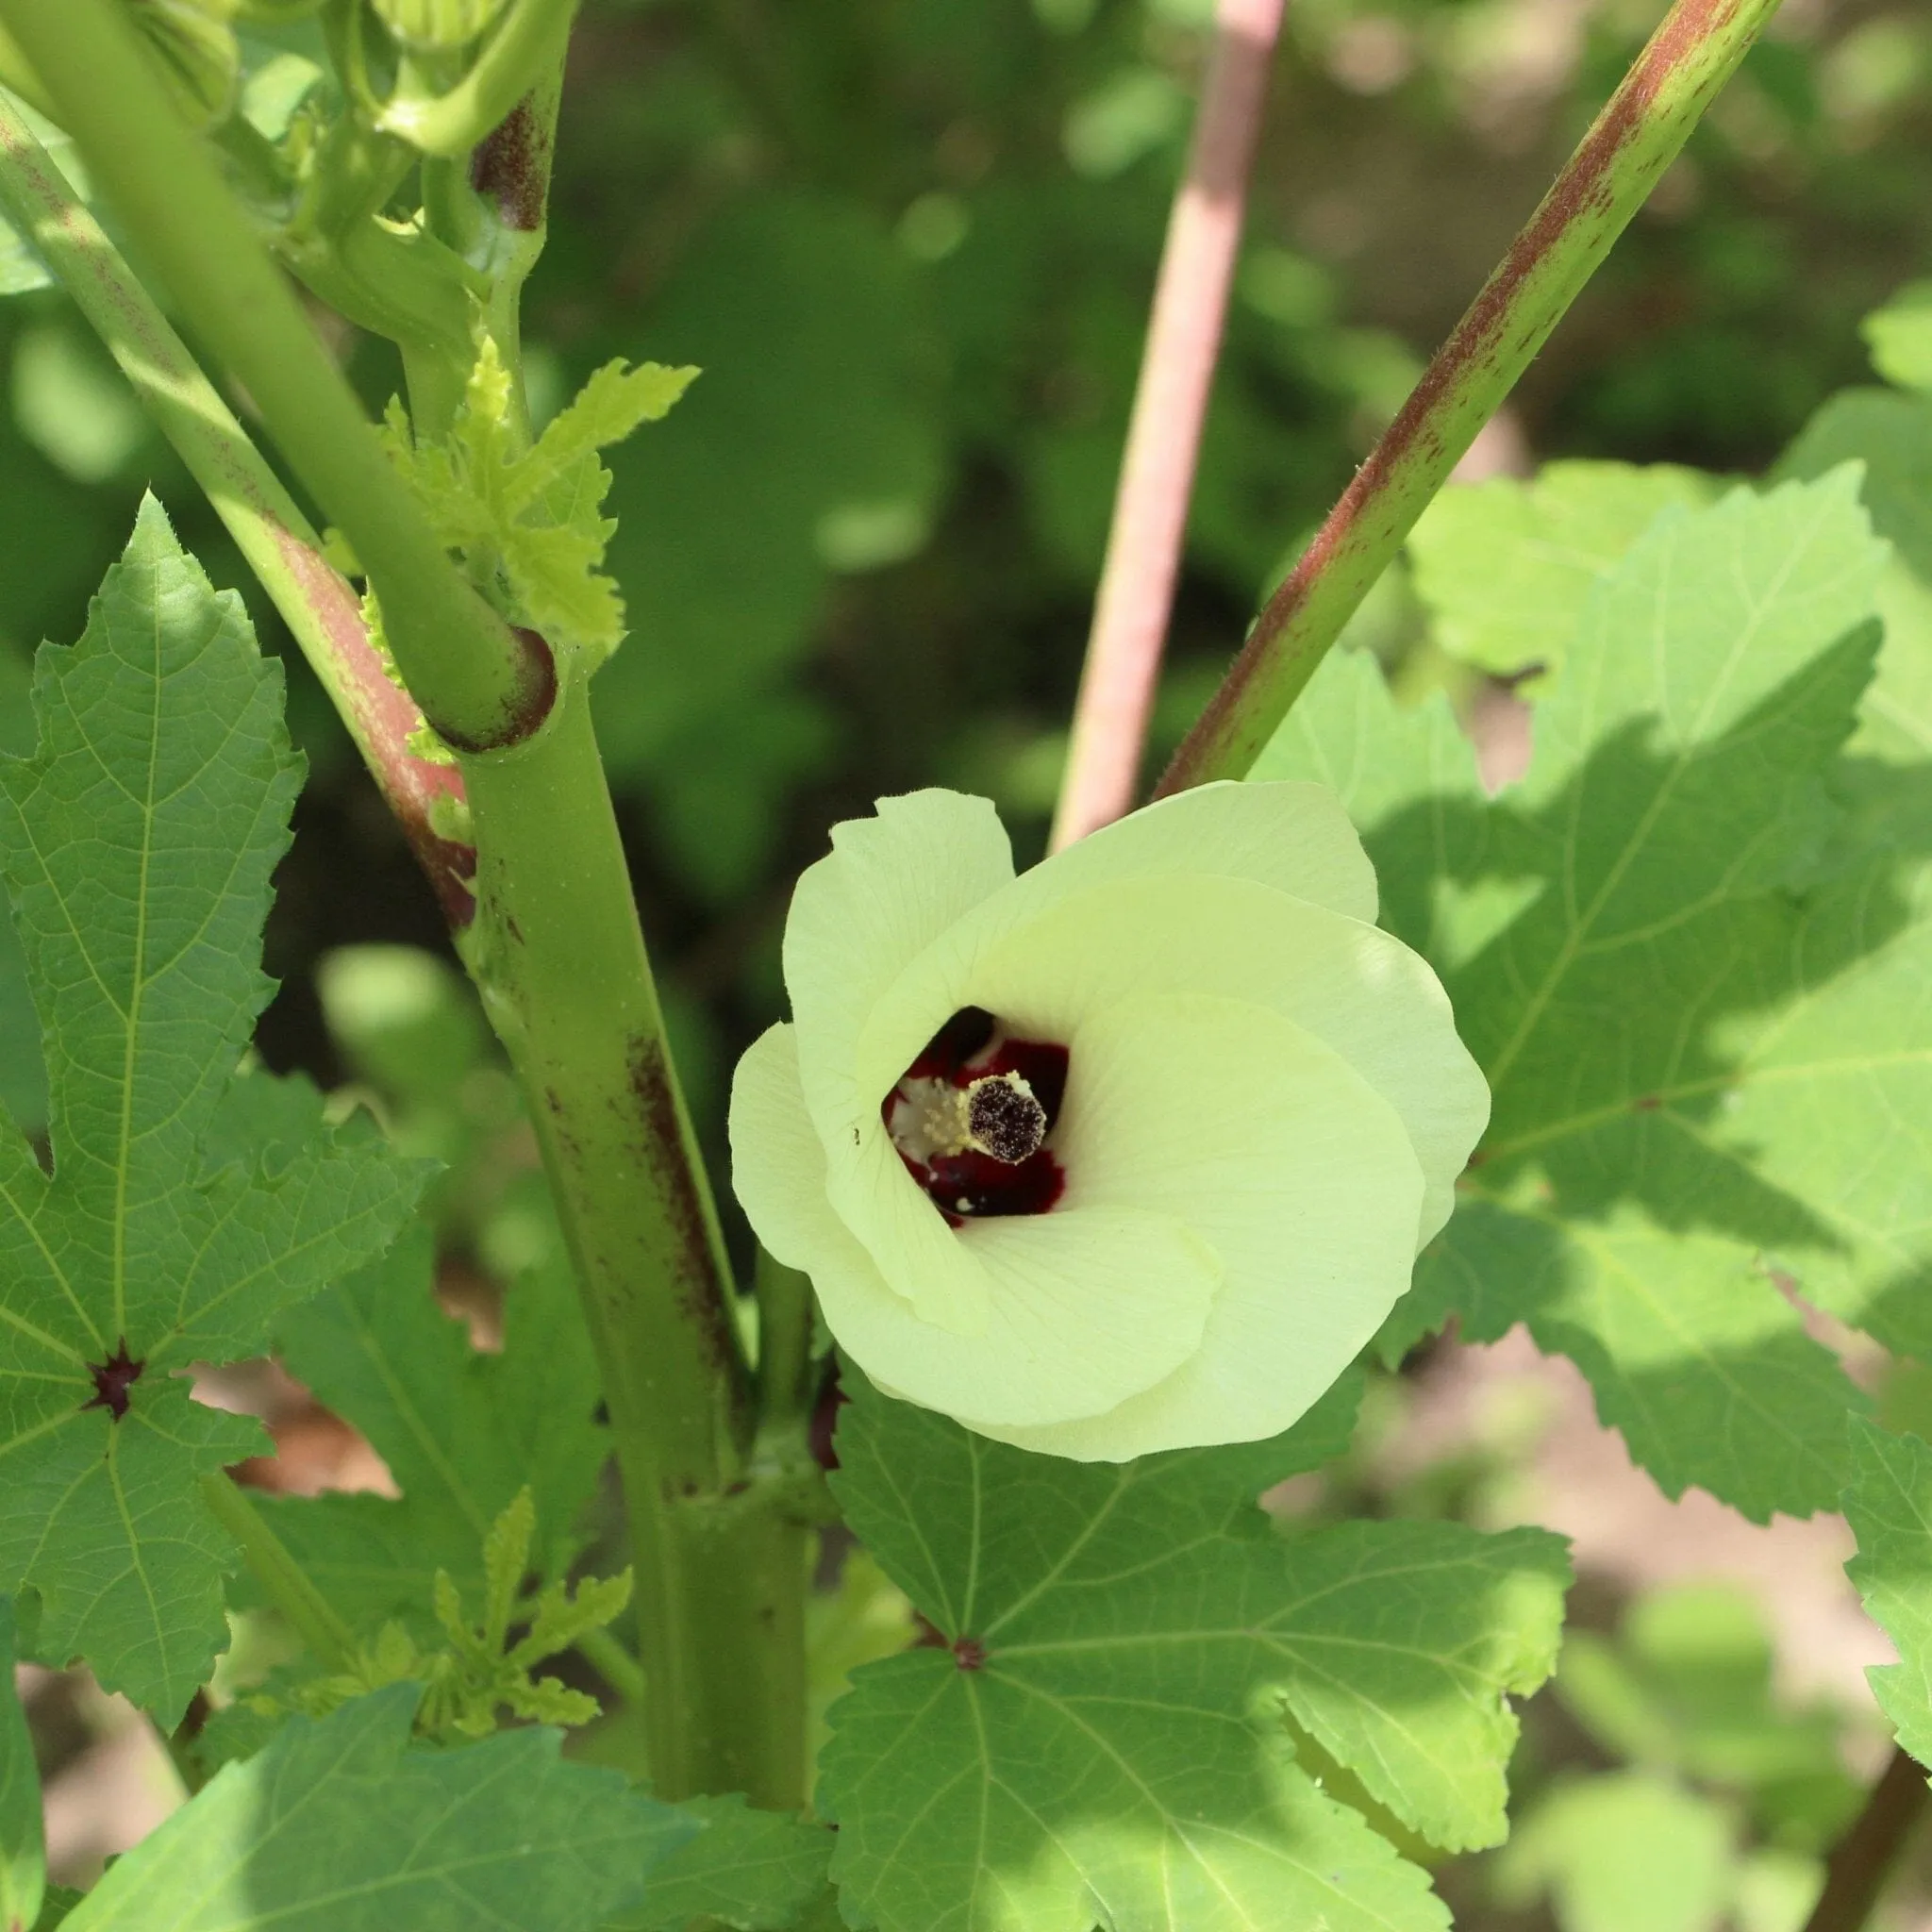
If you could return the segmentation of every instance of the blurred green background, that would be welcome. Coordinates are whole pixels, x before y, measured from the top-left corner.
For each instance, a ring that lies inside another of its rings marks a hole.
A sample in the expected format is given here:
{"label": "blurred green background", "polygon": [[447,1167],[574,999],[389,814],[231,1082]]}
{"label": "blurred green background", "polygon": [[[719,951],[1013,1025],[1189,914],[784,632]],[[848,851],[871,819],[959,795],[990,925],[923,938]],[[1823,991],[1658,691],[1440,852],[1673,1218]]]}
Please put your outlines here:
{"label": "blurred green background", "polygon": [[[528,294],[535,404],[552,407],[612,354],[701,363],[706,374],[675,413],[616,453],[614,567],[628,599],[631,637],[598,681],[599,716],[641,896],[701,1116],[715,1138],[730,1056],[777,1010],[776,942],[791,877],[822,848],[826,825],[887,791],[946,782],[994,796],[1027,859],[1043,840],[1168,201],[1182,158],[1208,5],[1195,0],[590,0],[572,51],[549,247]],[[1645,0],[1296,0],[1280,51],[1152,755],[1165,755],[1219,674],[1261,591],[1351,473],[1661,9]],[[1524,385],[1497,454],[1518,464],[1580,452],[1750,472],[1766,464],[1826,393],[1865,372],[1857,319],[1932,260],[1932,18],[1921,5],[1792,0]],[[0,742],[21,746],[27,656],[39,637],[69,638],[150,480],[218,581],[241,587],[276,647],[282,633],[218,526],[78,322],[47,291],[0,307]],[[442,943],[433,906],[308,673],[291,652],[291,719],[311,768],[269,947],[282,990],[261,1036],[270,1061],[340,1078],[314,990],[319,958],[348,941]],[[344,353],[373,403],[398,384],[387,345],[351,339]]]}
{"label": "blurred green background", "polygon": [[[716,1154],[732,1058],[781,1008],[776,951],[791,879],[839,819],[886,791],[942,782],[993,796],[1026,862],[1043,846],[1168,202],[1183,157],[1208,0],[589,0],[572,52],[549,247],[526,304],[533,401],[541,414],[612,355],[701,364],[706,374],[669,418],[613,453],[616,571],[632,632],[597,684],[598,712],[641,903],[701,1127]],[[1651,0],[1294,0],[1279,57],[1149,762],[1166,756],[1218,677],[1260,594],[1338,492],[1662,9]],[[1484,456],[1505,469],[1580,455],[1760,472],[1834,390],[1871,379],[1857,324],[1903,282],[1932,274],[1932,13],[1921,0],[1791,0],[1529,376]],[[0,749],[25,750],[31,646],[78,635],[87,600],[152,483],[218,583],[239,587],[290,669],[290,722],[311,764],[268,942],[280,990],[259,1036],[268,1061],[376,1099],[397,1137],[451,1163],[434,1208],[450,1254],[508,1279],[539,1211],[516,1104],[455,980],[418,959],[340,949],[399,941],[450,958],[435,907],[333,716],[214,519],[60,298],[46,291],[0,304]],[[1527,1712],[1517,1839],[1440,1875],[1465,1925],[1586,1932],[1790,1932],[1881,1742],[1868,1712],[1784,1684],[1791,1646],[1748,1594],[1635,1574],[1584,1585],[1557,1690]],[[1513,1494],[1550,1419],[1508,1407],[1414,1463],[1397,1453],[1457,1372],[1451,1359],[1377,1380],[1358,1450],[1317,1494],[1282,1501],[1285,1527],[1343,1512],[1521,1520],[1542,1507]],[[0,1094],[25,1113],[21,997],[0,946]],[[374,407],[400,383],[387,346],[344,335],[343,355]],[[881,1647],[904,1641],[903,1611],[883,1599]],[[1399,585],[1369,622],[1400,631]]]}

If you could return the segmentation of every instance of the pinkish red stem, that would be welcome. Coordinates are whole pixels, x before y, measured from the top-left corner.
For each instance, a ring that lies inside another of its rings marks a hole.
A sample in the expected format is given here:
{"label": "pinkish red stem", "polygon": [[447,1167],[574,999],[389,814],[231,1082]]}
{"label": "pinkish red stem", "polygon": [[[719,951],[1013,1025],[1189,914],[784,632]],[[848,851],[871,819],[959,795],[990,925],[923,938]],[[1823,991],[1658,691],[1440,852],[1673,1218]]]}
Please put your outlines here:
{"label": "pinkish red stem", "polygon": [[1204,419],[1218,355],[1266,85],[1284,0],[1219,0],[1214,41],[1187,170],[1171,214],[1052,838],[1056,850],[1124,813],[1132,803],[1174,597]]}

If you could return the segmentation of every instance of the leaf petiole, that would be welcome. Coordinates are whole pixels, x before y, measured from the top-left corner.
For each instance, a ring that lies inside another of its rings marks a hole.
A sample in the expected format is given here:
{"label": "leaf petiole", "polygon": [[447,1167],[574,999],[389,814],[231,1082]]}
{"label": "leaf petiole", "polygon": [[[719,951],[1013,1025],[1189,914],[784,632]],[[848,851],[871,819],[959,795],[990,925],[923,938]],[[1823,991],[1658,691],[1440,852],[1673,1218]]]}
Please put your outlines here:
{"label": "leaf petiole", "polygon": [[241,1547],[250,1569],[276,1607],[299,1633],[326,1671],[342,1672],[351,1668],[356,1651],[353,1633],[328,1604],[239,1485],[223,1470],[206,1472],[200,1479],[201,1492],[212,1514]]}
{"label": "leaf petiole", "polygon": [[1676,0],[1557,179],[1291,571],[1257,617],[1241,654],[1158,783],[1158,797],[1214,779],[1244,776],[1364,597],[1397,554],[1414,524],[1583,289],[1774,13],[1779,0]]}

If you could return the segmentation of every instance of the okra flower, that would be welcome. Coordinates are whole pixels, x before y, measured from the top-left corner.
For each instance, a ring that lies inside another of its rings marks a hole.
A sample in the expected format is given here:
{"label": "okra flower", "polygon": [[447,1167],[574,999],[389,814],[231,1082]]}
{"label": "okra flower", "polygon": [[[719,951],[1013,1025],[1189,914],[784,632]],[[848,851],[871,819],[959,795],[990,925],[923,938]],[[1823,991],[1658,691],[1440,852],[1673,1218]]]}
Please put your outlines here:
{"label": "okra flower", "polygon": [[1292,1423],[1349,1363],[1407,1285],[1415,1253],[1449,1217],[1453,1184],[1488,1117],[1488,1094],[1430,968],[1376,926],[1374,874],[1336,798],[1320,786],[1274,783],[1205,786],[1134,814],[1015,877],[1007,839],[988,802],[937,790],[879,801],[876,815],[835,827],[832,852],[800,878],[784,938],[784,972],[795,1019],[762,1035],[736,1072],[730,1123],[736,1192],[773,1257],[810,1274],[832,1335],[884,1390],[1019,1446],[1091,1461],[1268,1436]]}

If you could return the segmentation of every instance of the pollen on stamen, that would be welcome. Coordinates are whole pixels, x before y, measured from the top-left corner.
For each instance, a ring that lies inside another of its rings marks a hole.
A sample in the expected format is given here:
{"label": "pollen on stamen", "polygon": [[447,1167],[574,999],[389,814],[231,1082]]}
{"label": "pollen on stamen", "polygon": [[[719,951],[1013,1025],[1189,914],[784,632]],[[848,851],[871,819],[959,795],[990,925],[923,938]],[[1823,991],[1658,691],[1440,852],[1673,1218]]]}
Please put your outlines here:
{"label": "pollen on stamen", "polygon": [[972,1144],[1002,1163],[1017,1166],[1041,1146],[1047,1130],[1046,1111],[1023,1077],[1012,1072],[974,1080],[968,1091],[967,1120]]}
{"label": "pollen on stamen", "polygon": [[881,1120],[904,1166],[952,1227],[978,1218],[1034,1215],[1050,1211],[1064,1192],[1066,1174],[1049,1143],[1065,1096],[1070,1055],[1065,1045],[1008,1035],[988,1010],[972,1007],[954,1013],[880,1102]]}

